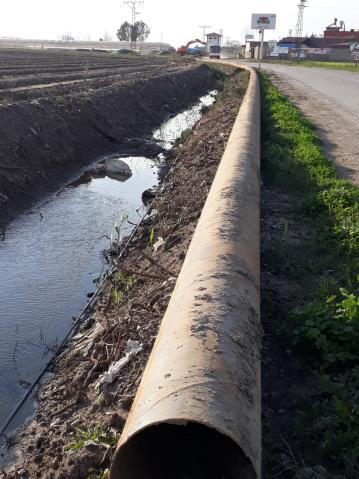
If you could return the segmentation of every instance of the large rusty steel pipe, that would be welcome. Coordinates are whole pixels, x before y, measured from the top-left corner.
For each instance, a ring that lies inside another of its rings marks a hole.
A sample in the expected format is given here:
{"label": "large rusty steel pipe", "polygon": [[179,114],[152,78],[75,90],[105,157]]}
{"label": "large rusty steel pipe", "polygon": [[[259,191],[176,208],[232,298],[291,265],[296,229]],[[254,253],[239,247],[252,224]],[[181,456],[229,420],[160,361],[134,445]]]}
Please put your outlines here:
{"label": "large rusty steel pipe", "polygon": [[192,240],[134,402],[116,451],[111,472],[111,479],[257,479],[261,477],[261,433],[260,344],[261,340],[259,279],[260,273],[259,245],[260,151],[260,93],[257,74],[249,68],[251,73],[249,85]]}

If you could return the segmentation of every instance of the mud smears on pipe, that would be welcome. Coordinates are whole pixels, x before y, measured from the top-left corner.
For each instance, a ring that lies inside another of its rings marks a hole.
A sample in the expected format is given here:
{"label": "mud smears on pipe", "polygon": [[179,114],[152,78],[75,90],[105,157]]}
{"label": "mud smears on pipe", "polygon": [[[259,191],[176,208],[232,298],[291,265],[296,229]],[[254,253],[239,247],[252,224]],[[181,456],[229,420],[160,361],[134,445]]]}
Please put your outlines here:
{"label": "mud smears on pipe", "polygon": [[111,474],[112,479],[209,478],[261,478],[260,316],[259,265],[260,129],[260,96],[258,78],[252,69],[248,89],[195,232],[141,383],[114,458]]}

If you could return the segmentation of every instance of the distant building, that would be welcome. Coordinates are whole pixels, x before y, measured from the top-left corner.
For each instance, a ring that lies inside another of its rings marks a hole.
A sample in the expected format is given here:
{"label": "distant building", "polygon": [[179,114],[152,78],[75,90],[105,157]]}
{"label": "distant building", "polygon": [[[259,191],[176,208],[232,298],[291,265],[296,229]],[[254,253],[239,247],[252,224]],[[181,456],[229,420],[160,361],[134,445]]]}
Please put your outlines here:
{"label": "distant building", "polygon": [[[260,55],[260,47],[261,43],[260,41],[252,40],[247,40],[244,49],[244,58],[249,59],[258,59]],[[269,46],[267,41],[263,41],[263,57],[269,56]]]}
{"label": "distant building", "polygon": [[207,40],[207,49],[209,50],[211,46],[221,46],[222,44],[222,39],[223,35],[213,32],[212,33],[206,34]]}
{"label": "distant building", "polygon": [[292,49],[305,47],[308,39],[308,37],[285,37],[278,42],[278,46],[282,47],[283,48],[287,48]]}
{"label": "distant building", "polygon": [[334,19],[334,23],[328,26],[324,32],[324,38],[328,45],[343,43],[349,43],[351,44],[359,42],[359,30],[352,29],[347,31],[345,28],[345,23],[341,20],[339,27],[337,24],[338,19]]}
{"label": "distant building", "polygon": [[285,59],[298,58],[305,58],[313,60],[344,61],[352,61],[352,56],[351,49],[353,44],[359,43],[359,30],[345,30],[345,23],[341,21],[338,27],[336,18],[334,23],[328,26],[324,32],[323,36],[317,37],[313,35],[309,37],[285,37],[278,42],[276,48],[270,51],[269,56],[278,57]]}

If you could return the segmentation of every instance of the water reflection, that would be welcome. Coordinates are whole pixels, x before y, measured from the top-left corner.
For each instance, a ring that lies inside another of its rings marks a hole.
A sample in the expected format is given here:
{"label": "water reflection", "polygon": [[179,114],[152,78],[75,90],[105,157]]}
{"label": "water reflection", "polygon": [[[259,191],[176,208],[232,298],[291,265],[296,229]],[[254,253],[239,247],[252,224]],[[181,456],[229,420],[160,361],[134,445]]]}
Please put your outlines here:
{"label": "water reflection", "polygon": [[[41,205],[29,214],[24,214],[12,223],[6,232],[5,240],[0,243],[0,289],[1,293],[0,314],[0,426],[4,423],[14,407],[56,348],[71,326],[73,317],[83,308],[87,295],[96,289],[95,283],[105,262],[102,252],[110,247],[109,238],[116,235],[114,224],[123,215],[127,215],[129,221],[123,226],[123,234],[128,234],[141,217],[144,207],[141,198],[142,192],[157,185],[159,159],[154,161],[144,157],[120,157],[132,170],[132,177],[111,179],[103,170],[86,174],[61,191],[54,197]],[[212,94],[206,96],[192,109],[168,120],[160,129],[155,131],[153,137],[169,149],[185,129],[192,127],[200,119],[203,106],[212,104],[215,98]],[[22,424],[33,408],[28,402],[11,425],[12,429]]]}

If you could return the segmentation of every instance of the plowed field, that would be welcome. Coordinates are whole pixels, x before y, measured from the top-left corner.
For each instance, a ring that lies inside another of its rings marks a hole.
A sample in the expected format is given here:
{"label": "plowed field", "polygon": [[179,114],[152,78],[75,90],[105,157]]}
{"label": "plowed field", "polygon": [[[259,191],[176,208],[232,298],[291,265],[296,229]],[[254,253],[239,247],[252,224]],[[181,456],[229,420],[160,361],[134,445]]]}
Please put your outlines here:
{"label": "plowed field", "polygon": [[0,229],[19,212],[28,209],[32,204],[78,176],[82,169],[102,155],[113,153],[142,155],[140,140],[138,151],[128,151],[128,142],[133,138],[145,140],[154,128],[158,128],[164,120],[186,108],[215,86],[216,80],[208,67],[197,63],[173,57],[110,53],[67,51],[0,50]]}
{"label": "plowed field", "polygon": [[5,50],[0,50],[0,103],[37,99],[38,97],[63,95],[71,93],[98,89],[125,80],[152,77],[164,72],[174,72],[185,67],[183,63],[172,62],[163,57],[139,56],[89,52],[53,52]]}

